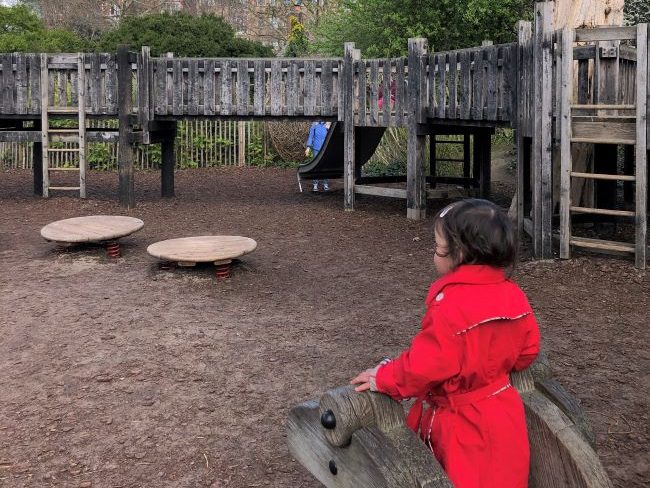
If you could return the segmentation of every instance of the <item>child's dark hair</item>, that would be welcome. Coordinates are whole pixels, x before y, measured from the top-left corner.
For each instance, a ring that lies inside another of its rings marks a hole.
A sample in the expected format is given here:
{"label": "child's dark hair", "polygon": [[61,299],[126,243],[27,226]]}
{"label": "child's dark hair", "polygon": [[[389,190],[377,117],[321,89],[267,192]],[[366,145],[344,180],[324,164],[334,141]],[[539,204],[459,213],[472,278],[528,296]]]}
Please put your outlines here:
{"label": "child's dark hair", "polygon": [[503,210],[493,203],[483,199],[467,199],[449,205],[439,212],[434,221],[434,229],[447,240],[449,254],[455,267],[465,264],[480,264],[503,268],[513,268],[517,258],[517,242],[513,224]]}

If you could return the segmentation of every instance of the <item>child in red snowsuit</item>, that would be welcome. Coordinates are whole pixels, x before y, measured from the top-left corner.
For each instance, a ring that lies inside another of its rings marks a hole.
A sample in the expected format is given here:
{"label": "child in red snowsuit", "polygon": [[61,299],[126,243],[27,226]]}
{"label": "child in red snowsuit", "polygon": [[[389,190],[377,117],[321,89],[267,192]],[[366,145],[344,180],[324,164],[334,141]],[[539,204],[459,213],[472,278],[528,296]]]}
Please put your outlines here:
{"label": "child in red snowsuit", "polygon": [[423,319],[421,331],[414,338],[409,348],[398,357],[363,372],[353,379],[357,392],[369,389],[387,394],[398,401],[415,396],[416,400],[407,417],[407,424],[419,434],[439,461],[456,488],[526,488],[528,483],[529,449],[523,404],[517,392],[510,384],[508,373],[528,368],[539,352],[540,336],[532,310],[522,290],[507,277],[506,270],[513,266],[516,258],[516,243],[511,221],[497,206],[485,200],[471,199],[449,205],[438,214],[434,223],[435,239],[434,264],[440,278],[432,284],[426,299],[427,310]]}

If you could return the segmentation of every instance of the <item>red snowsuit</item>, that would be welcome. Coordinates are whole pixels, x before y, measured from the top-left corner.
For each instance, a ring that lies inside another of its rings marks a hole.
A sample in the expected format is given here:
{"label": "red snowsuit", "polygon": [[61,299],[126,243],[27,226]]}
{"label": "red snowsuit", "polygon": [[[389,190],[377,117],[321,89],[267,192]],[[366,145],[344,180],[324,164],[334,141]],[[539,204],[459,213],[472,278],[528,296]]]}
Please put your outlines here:
{"label": "red snowsuit", "polygon": [[433,283],[426,299],[427,310],[422,322],[422,329],[414,338],[410,347],[398,358],[379,368],[376,375],[376,388],[397,400],[413,397],[418,399],[409,413],[407,422],[430,446],[456,488],[526,488],[528,483],[529,449],[523,404],[516,390],[509,385],[508,372],[528,368],[539,352],[540,336],[532,310],[523,292],[517,285],[507,279],[502,269],[479,265],[463,265]]}

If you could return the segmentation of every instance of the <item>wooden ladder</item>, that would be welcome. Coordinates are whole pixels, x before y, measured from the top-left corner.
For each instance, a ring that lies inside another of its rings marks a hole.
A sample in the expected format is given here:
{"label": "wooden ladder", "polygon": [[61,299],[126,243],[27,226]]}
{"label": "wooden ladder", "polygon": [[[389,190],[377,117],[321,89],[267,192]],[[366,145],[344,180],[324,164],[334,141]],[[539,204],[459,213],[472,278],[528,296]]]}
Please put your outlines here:
{"label": "wooden ladder", "polygon": [[[43,197],[50,197],[50,190],[73,191],[79,191],[80,198],[86,198],[86,169],[85,146],[86,119],[85,106],[85,62],[83,53],[71,55],[53,55],[41,54],[41,119],[42,145]],[[74,90],[73,83],[68,88],[67,77],[58,76],[58,82],[66,85],[58,88],[59,98],[54,104],[54,92],[50,98],[50,69],[69,70],[74,68],[75,64],[77,69],[76,90],[77,105],[69,105],[67,100],[69,91]],[[50,181],[52,174],[58,172],[79,172],[79,186],[53,186]],[[56,167],[52,165],[52,155],[57,153],[71,154],[77,154],[76,165],[71,167]],[[76,127],[59,128],[50,126],[50,121],[54,119],[68,119],[76,115],[78,123]],[[63,141],[76,144],[76,147],[55,148],[51,147],[53,141]]]}
{"label": "wooden ladder", "polygon": [[[635,39],[637,44],[636,104],[573,104],[573,80],[574,74],[573,43],[579,40],[574,29],[566,28],[562,30],[562,51],[560,117],[561,190],[560,195],[560,258],[569,259],[571,246],[597,251],[613,251],[635,255],[636,268],[646,269],[647,233],[647,120],[648,28],[646,23],[636,26],[636,34],[625,39]],[[571,150],[571,143],[635,145],[635,175],[607,174],[574,171]],[[635,182],[635,211],[577,206],[571,202],[571,182],[578,178],[592,180],[602,180]],[[580,237],[571,234],[571,218],[572,214],[585,214],[602,215],[635,219],[635,243],[630,243]],[[603,29],[603,40],[613,40],[606,31],[611,29]],[[599,115],[604,110],[608,115]],[[579,111],[581,115],[576,115],[573,111]]]}

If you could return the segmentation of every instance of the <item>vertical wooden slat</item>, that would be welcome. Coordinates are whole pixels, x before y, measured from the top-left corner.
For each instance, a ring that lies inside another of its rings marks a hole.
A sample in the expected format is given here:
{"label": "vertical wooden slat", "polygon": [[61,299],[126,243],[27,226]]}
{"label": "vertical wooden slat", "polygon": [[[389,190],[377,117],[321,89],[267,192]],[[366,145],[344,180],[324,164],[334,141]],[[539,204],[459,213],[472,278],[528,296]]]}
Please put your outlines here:
{"label": "vertical wooden slat", "polygon": [[171,61],[173,69],[172,76],[173,83],[172,84],[172,115],[182,115],[183,111],[182,86],[183,85],[182,60],[178,59],[172,59]]}
{"label": "vertical wooden slat", "polygon": [[0,56],[0,60],[2,65],[2,83],[0,86],[0,100],[2,104],[1,112],[10,114],[14,113],[14,88],[15,78],[13,72],[13,56],[11,53],[7,53]]}
{"label": "vertical wooden slat", "polygon": [[428,96],[429,100],[428,105],[428,112],[430,117],[435,117],[437,113],[437,94],[436,75],[437,77],[436,68],[436,61],[435,54],[430,54],[428,57]]}
{"label": "vertical wooden slat", "polygon": [[154,78],[155,76],[155,115],[165,115],[167,107],[166,82],[167,78],[167,61],[163,58],[157,58],[154,60],[155,64]]}
{"label": "vertical wooden slat", "polygon": [[111,114],[117,114],[117,80],[116,59],[115,54],[111,53],[107,57],[106,63],[107,65],[105,75],[105,85],[106,107],[106,111]]}
{"label": "vertical wooden slat", "polygon": [[383,115],[382,114],[383,125],[386,127],[390,126],[391,118],[391,113],[394,103],[391,99],[391,86],[392,82],[391,77],[391,59],[389,58],[384,60],[382,75],[383,73],[383,94],[382,92],[383,105],[382,109]]}
{"label": "vertical wooden slat", "polygon": [[404,115],[406,108],[406,103],[407,99],[405,95],[405,73],[404,58],[399,58],[395,60],[396,76],[396,98],[395,103],[396,125],[399,126],[405,126],[405,121]]}
{"label": "vertical wooden slat", "polygon": [[187,113],[190,115],[199,115],[199,110],[200,94],[199,90],[200,86],[199,73],[199,60],[194,58],[188,60],[187,87]]}
{"label": "vertical wooden slat", "polygon": [[332,95],[333,95],[333,61],[326,59],[322,61],[321,78],[321,113],[325,116],[330,116],[334,114],[334,107]]}
{"label": "vertical wooden slat", "polygon": [[500,120],[506,121],[510,122],[511,127],[516,127],[516,122],[513,118],[513,113],[516,113],[513,106],[516,99],[514,93],[514,77],[517,70],[516,63],[517,58],[513,54],[514,45],[503,47],[502,54],[502,87]]}
{"label": "vertical wooden slat", "polygon": [[446,118],[447,102],[447,65],[446,60],[447,56],[446,53],[441,53],[436,55],[437,77],[438,101],[436,117],[441,118]]}
{"label": "vertical wooden slat", "polygon": [[484,95],[483,91],[484,81],[484,50],[480,49],[475,49],[473,53],[472,90],[472,118],[475,120],[482,120],[483,118]]}
{"label": "vertical wooden slat", "polygon": [[454,51],[449,53],[448,58],[449,71],[448,74],[448,87],[449,97],[448,102],[447,118],[456,119],[457,117],[457,92],[458,82],[457,77],[458,53]]}
{"label": "vertical wooden slat", "polygon": [[188,114],[189,108],[190,98],[189,100],[190,92],[189,82],[190,76],[189,59],[183,59],[181,62],[182,69],[181,70],[181,98],[182,102],[181,107],[181,114],[185,115]]}
{"label": "vertical wooden slat", "polygon": [[460,98],[459,117],[468,121],[471,117],[471,53],[467,49],[460,52],[460,62],[461,66],[460,71],[460,91],[461,89]]}
{"label": "vertical wooden slat", "polygon": [[234,62],[225,59],[222,63],[222,69],[221,73],[222,77],[221,112],[222,115],[230,115],[232,112],[232,104],[233,78],[232,67]]}
{"label": "vertical wooden slat", "polygon": [[358,92],[358,120],[357,124],[361,126],[366,126],[367,124],[366,118],[367,110],[367,68],[366,61],[362,60],[358,60],[355,64],[357,68]]}
{"label": "vertical wooden slat", "polygon": [[[89,54],[90,60],[90,84],[90,112],[94,114],[100,114],[101,74],[100,57],[98,53]],[[127,66],[130,75],[131,75],[130,62]]]}
{"label": "vertical wooden slat", "polygon": [[487,91],[486,95],[487,115],[487,119],[491,121],[497,121],[497,110],[498,106],[497,95],[497,65],[498,61],[497,56],[497,46],[491,46],[487,48],[487,69],[486,73],[487,77],[486,87]]}
{"label": "vertical wooden slat", "polygon": [[254,106],[254,114],[258,116],[265,116],[265,60],[254,60],[254,98],[253,102]]}
{"label": "vertical wooden slat", "polygon": [[40,56],[35,54],[29,54],[29,74],[30,96],[30,114],[35,114],[40,113],[41,105],[41,83],[40,60]]}
{"label": "vertical wooden slat", "polygon": [[286,89],[286,105],[287,115],[291,116],[296,115],[298,109],[298,105],[300,85],[300,80],[299,67],[297,61],[293,60],[289,60],[287,68]]}
{"label": "vertical wooden slat", "polygon": [[28,113],[28,109],[27,105],[28,101],[28,87],[27,64],[27,59],[25,54],[20,53],[15,55],[16,69],[15,75],[16,91],[16,114],[23,114]]}
{"label": "vertical wooden slat", "polygon": [[271,60],[271,115],[276,116],[282,115],[282,61],[276,60]]}
{"label": "vertical wooden slat", "polygon": [[638,24],[637,29],[637,62],[636,85],[636,150],[635,154],[636,162],[636,208],[635,223],[636,229],[635,262],[636,267],[640,269],[646,269],[647,229],[647,201],[648,187],[647,158],[648,110],[648,99],[649,93],[647,85],[650,78],[650,72],[648,36],[648,24]]}
{"label": "vertical wooden slat", "polygon": [[237,63],[237,115],[244,116],[248,115],[248,103],[250,82],[248,70],[248,60],[239,60]]}
{"label": "vertical wooden slat", "polygon": [[120,204],[125,207],[130,208],[135,207],[134,178],[134,169],[133,165],[134,153],[131,137],[132,133],[130,121],[130,117],[132,110],[132,79],[130,66],[128,49],[124,46],[120,46],[117,57],[118,67],[118,101],[119,135],[118,162],[119,190]]}
{"label": "vertical wooden slat", "polygon": [[210,116],[215,115],[215,63],[214,59],[210,58],[204,61],[204,68],[203,89],[204,97],[203,114]]}
{"label": "vertical wooden slat", "polygon": [[370,74],[369,93],[370,97],[369,102],[369,125],[375,126],[378,125],[379,119],[378,114],[379,110],[378,105],[379,81],[379,66],[377,60],[373,60],[369,62],[370,70]]}
{"label": "vertical wooden slat", "polygon": [[[222,109],[222,98],[224,71],[223,67],[224,63],[221,61],[215,61],[214,64],[215,73],[214,76],[214,96],[215,100],[214,104],[215,110],[215,114],[220,114]],[[222,130],[221,127],[220,125],[220,130]]]}
{"label": "vertical wooden slat", "polygon": [[527,61],[528,47],[532,35],[531,23],[526,21],[520,21],[517,26],[518,30],[517,55],[517,64],[518,68],[515,88],[517,104],[517,127],[515,135],[516,139],[517,165],[516,216],[517,228],[519,236],[523,233],[525,189],[525,168],[526,150],[524,138],[528,134],[526,128],[527,118],[527,95],[528,79],[530,76],[528,60]]}
{"label": "vertical wooden slat", "polygon": [[62,69],[58,69],[56,72],[57,106],[64,107],[68,104],[67,97],[67,72]]}
{"label": "vertical wooden slat", "polygon": [[304,82],[305,90],[304,113],[307,116],[311,116],[316,115],[316,75],[315,62],[312,60],[304,60]]}

